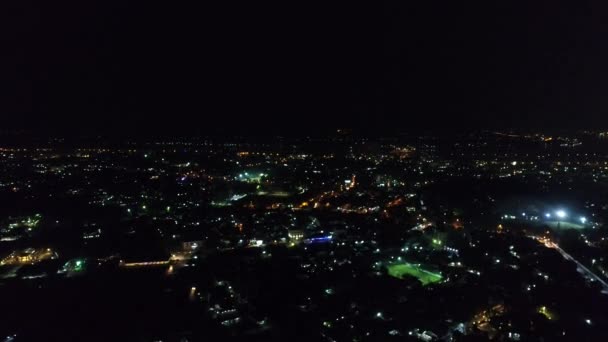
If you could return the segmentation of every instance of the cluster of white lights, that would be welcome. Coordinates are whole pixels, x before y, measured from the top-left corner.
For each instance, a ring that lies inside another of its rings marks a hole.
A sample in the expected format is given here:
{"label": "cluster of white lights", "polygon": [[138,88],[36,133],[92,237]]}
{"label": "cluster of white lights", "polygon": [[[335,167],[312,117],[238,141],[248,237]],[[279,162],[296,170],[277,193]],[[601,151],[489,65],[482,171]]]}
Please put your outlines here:
{"label": "cluster of white lights", "polygon": [[[568,216],[566,211],[564,210],[558,210],[553,214],[559,219],[564,219]],[[579,219],[582,224],[586,224],[588,220],[587,219],[586,217],[581,216]],[[552,214],[550,213],[545,213],[545,217],[548,219],[552,218]]]}
{"label": "cluster of white lights", "polygon": [[[554,214],[558,219],[563,219],[567,218],[568,215],[566,211],[559,209],[561,210],[557,210]],[[586,217],[581,216],[579,219],[582,224],[586,224],[588,220],[587,219]],[[550,219],[553,215],[550,213],[545,213],[545,217],[548,219]]]}
{"label": "cluster of white lights", "polygon": [[444,247],[444,249],[450,252],[458,253],[459,252],[458,249],[453,248],[449,247],[445,246],[447,247]]}

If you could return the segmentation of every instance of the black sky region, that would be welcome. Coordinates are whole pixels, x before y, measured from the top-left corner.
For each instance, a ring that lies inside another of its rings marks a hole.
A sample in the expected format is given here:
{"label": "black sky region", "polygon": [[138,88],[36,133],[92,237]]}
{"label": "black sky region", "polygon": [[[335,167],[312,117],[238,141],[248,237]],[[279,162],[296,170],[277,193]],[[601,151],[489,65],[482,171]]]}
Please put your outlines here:
{"label": "black sky region", "polygon": [[608,12],[604,1],[579,1],[562,4],[554,1],[384,1],[355,2],[257,1],[237,2],[215,1],[20,1],[3,1],[0,13],[0,115],[3,128],[56,129],[66,131],[211,131],[218,130],[303,132],[338,127],[353,127],[365,130],[392,130],[443,127],[599,127],[608,123]]}

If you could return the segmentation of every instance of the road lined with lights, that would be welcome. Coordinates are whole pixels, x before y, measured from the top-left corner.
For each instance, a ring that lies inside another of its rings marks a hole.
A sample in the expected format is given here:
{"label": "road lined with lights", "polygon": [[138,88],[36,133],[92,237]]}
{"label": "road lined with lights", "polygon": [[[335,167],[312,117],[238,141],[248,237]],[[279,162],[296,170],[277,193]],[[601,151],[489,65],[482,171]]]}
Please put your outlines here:
{"label": "road lined with lights", "polygon": [[564,250],[555,243],[548,241],[544,242],[546,247],[555,249],[567,260],[574,262],[578,266],[578,270],[582,271],[588,276],[602,284],[603,288],[602,293],[608,294],[608,283],[604,280],[598,276]]}
{"label": "road lined with lights", "polygon": [[601,283],[604,288],[602,292],[608,294],[608,283],[601,278],[590,270],[585,266],[575,259],[572,256],[562,249],[556,244],[555,243],[555,248],[565,259],[570,260],[577,264],[580,270],[584,271],[587,275]]}

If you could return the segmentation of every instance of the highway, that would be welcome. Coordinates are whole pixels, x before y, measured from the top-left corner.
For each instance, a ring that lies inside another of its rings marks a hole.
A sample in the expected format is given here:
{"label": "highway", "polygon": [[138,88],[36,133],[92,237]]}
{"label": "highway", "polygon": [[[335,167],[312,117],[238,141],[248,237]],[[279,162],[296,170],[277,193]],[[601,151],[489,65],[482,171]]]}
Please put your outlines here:
{"label": "highway", "polygon": [[577,270],[582,273],[594,280],[598,281],[603,287],[602,293],[608,294],[608,283],[590,270],[585,266],[565,251],[555,243],[549,241],[545,241],[544,244],[546,247],[555,249],[567,260],[574,262],[577,266]]}

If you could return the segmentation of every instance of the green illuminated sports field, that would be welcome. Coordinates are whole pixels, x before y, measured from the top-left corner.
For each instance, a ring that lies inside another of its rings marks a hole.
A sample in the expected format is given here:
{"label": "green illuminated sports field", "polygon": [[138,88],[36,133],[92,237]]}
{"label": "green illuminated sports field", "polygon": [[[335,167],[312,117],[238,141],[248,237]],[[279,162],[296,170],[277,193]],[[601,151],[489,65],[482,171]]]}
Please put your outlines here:
{"label": "green illuminated sports field", "polygon": [[407,263],[402,263],[400,264],[395,264],[387,266],[388,272],[391,276],[401,279],[406,275],[415,277],[425,286],[432,283],[439,282],[443,277],[439,274],[430,272],[423,269],[415,265]]}
{"label": "green illuminated sports field", "polygon": [[585,225],[573,222],[565,221],[546,221],[543,223],[553,229],[585,229],[586,227]]}

